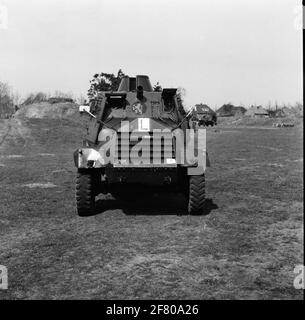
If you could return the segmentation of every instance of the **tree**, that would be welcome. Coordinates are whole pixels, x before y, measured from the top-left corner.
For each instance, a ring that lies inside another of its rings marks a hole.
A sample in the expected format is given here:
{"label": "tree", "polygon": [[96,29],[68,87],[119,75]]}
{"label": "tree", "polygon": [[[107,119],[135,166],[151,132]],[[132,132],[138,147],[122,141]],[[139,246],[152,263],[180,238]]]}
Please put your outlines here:
{"label": "tree", "polygon": [[98,92],[103,91],[117,91],[122,78],[126,75],[124,73],[120,68],[116,76],[113,74],[105,73],[95,74],[90,82],[90,87],[88,91],[88,97],[90,101],[95,100],[98,95]]}
{"label": "tree", "polygon": [[14,113],[14,106],[13,95],[10,87],[7,83],[1,82],[0,83],[0,117],[8,118],[10,115]]}
{"label": "tree", "polygon": [[0,82],[0,97],[4,96],[5,95],[9,95],[10,91],[10,88],[8,84],[3,82]]}
{"label": "tree", "polygon": [[162,92],[162,87],[158,81],[153,87],[153,91],[156,92]]}
{"label": "tree", "polygon": [[17,92],[16,92],[12,94],[12,98],[14,105],[20,105],[21,103],[21,95]]}

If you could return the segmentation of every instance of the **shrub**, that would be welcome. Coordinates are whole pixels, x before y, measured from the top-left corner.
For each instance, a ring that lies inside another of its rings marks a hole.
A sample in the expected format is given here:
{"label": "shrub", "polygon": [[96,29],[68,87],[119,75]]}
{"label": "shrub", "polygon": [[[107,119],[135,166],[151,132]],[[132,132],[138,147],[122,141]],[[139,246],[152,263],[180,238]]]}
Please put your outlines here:
{"label": "shrub", "polygon": [[46,101],[51,104],[60,103],[64,103],[68,102],[72,103],[75,101],[71,98],[59,97],[51,97]]}
{"label": "shrub", "polygon": [[39,93],[33,93],[29,94],[23,103],[23,105],[29,105],[35,103],[39,103],[43,102],[47,100],[48,96],[47,94],[42,92],[37,92]]}
{"label": "shrub", "polygon": [[47,102],[51,104],[60,103],[70,102],[73,103],[74,101],[72,97],[72,94],[68,93],[64,93],[59,91],[56,91],[51,97],[50,94],[42,93],[44,92],[33,93],[29,94],[23,103],[23,105],[28,105],[36,103]]}

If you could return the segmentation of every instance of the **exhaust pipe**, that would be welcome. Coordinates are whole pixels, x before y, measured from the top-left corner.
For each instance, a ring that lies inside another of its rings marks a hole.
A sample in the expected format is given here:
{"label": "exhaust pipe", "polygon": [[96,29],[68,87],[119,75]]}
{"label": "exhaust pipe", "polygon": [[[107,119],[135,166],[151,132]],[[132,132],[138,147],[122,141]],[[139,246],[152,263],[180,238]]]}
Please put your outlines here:
{"label": "exhaust pipe", "polygon": [[137,89],[137,99],[142,100],[143,98],[143,91],[144,93],[143,88],[142,86],[138,86]]}

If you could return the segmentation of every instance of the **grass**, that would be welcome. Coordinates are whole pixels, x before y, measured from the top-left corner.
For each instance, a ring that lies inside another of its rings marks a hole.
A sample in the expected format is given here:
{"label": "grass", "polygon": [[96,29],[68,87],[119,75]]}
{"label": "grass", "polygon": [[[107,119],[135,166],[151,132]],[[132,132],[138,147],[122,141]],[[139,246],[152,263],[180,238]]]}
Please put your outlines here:
{"label": "grass", "polygon": [[[0,148],[0,264],[8,266],[9,286],[8,291],[0,291],[0,299],[221,299],[303,299],[303,292],[293,288],[294,266],[303,263],[303,157],[301,128],[270,129],[239,127],[220,127],[208,130],[208,148],[212,166],[207,173],[207,195],[210,205],[209,214],[201,216],[177,216],[183,204],[182,196],[141,194],[141,200],[134,194],[128,205],[111,200],[98,199],[98,215],[82,218],[76,216],[74,198],[74,185],[75,171],[72,154],[80,144],[82,130],[78,123],[73,123],[63,120],[17,120],[11,120],[8,131],[8,121],[0,122],[0,140],[5,133],[6,137]],[[56,186],[48,188],[30,188],[25,185],[34,183],[51,184]]]}

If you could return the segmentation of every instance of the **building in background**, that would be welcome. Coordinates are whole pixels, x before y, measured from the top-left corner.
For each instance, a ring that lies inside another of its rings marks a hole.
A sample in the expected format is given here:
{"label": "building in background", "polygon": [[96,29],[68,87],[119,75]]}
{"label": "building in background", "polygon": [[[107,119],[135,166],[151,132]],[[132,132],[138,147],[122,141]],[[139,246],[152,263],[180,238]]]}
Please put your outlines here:
{"label": "building in background", "polygon": [[252,106],[245,112],[245,116],[255,118],[268,118],[269,116],[269,115],[268,111],[261,106]]}
{"label": "building in background", "polygon": [[216,111],[218,117],[230,117],[239,116],[237,117],[243,116],[246,111],[246,110],[244,107],[240,106],[235,106],[229,103],[230,104],[225,104],[220,108]]}

